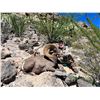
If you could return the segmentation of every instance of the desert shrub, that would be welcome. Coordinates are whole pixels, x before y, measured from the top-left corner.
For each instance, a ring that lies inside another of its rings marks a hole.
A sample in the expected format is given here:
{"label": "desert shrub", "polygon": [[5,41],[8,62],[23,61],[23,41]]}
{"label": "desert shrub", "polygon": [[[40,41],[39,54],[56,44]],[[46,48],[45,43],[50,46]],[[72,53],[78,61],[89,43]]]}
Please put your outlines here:
{"label": "desert shrub", "polygon": [[[3,26],[2,29],[1,28],[2,31],[6,29],[8,31],[9,30],[11,31],[6,33],[13,33],[17,36],[22,36],[26,28],[26,27],[30,22],[29,16],[28,18],[26,15],[14,13],[2,13],[2,17],[1,17],[3,21],[2,21],[4,24],[5,21],[7,25],[5,25],[6,26],[2,25]],[[6,27],[8,25],[11,27],[6,28]],[[4,32],[3,31],[3,33],[4,33]]]}
{"label": "desert shrub", "polygon": [[67,37],[67,36],[72,37],[72,34],[74,33],[72,33],[74,29],[74,27],[70,28],[70,26],[71,22],[69,17],[58,16],[54,14],[41,14],[43,15],[39,14],[38,16],[39,20],[37,21],[33,21],[33,24],[35,27],[39,32],[40,33],[46,35],[48,38],[49,42],[58,42],[60,40],[64,40],[66,42],[68,38]]}
{"label": "desert shrub", "polygon": [[25,30],[25,20],[23,16],[18,16],[14,14],[10,14],[9,16],[10,22],[12,26],[14,32],[16,36],[21,36]]}
{"label": "desert shrub", "polygon": [[88,28],[84,28],[80,26],[74,21],[72,19],[72,21],[77,27],[81,32],[80,32],[82,36],[86,37],[89,41],[90,44],[87,49],[86,47],[84,50],[86,58],[85,57],[82,61],[84,62],[85,59],[85,63],[83,67],[89,71],[91,74],[92,72],[92,74],[95,78],[98,77],[98,76],[100,72],[100,29],[95,26],[89,18],[87,18],[87,20],[90,25],[90,27]]}

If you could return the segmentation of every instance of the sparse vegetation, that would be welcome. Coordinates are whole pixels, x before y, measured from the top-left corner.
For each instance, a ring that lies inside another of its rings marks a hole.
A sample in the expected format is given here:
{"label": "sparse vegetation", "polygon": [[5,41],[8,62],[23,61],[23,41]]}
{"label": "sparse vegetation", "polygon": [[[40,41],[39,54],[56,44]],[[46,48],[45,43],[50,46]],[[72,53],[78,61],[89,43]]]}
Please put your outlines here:
{"label": "sparse vegetation", "polygon": [[19,37],[22,36],[22,35],[25,30],[26,25],[26,21],[25,16],[19,16],[15,14],[7,13],[9,14],[2,14],[2,19],[3,19],[7,22],[5,23],[9,23],[10,24],[11,32],[15,33],[15,35]]}
{"label": "sparse vegetation", "polygon": [[[100,51],[100,29],[96,27],[88,17],[87,20],[90,25],[90,28],[89,29],[87,28],[87,29],[85,29],[79,26],[79,25],[74,21],[73,22],[79,29],[81,31],[82,34],[80,34],[88,38],[87,39],[90,41],[91,44],[96,48],[97,50]],[[90,29],[91,28],[91,29]]]}
{"label": "sparse vegetation", "polygon": [[12,27],[14,32],[15,32],[16,36],[21,36],[25,30],[25,20],[23,16],[21,17],[14,14],[10,14],[9,16]]}
{"label": "sparse vegetation", "polygon": [[90,27],[89,28],[85,28],[81,27],[74,21],[73,22],[81,32],[81,35],[86,37],[90,42],[89,42],[88,46],[84,45],[82,46],[84,50],[85,54],[86,57],[84,58],[83,63],[85,59],[85,61],[86,61],[84,65],[82,66],[91,73],[93,73],[91,74],[95,77],[99,77],[98,76],[100,72],[100,56],[99,58],[100,54],[100,29],[95,26],[89,18],[87,18],[87,20],[90,25]]}
{"label": "sparse vegetation", "polygon": [[69,19],[64,17],[55,18],[53,17],[57,15],[53,14],[50,14],[52,15],[46,14],[43,16],[38,15],[39,21],[33,21],[33,24],[38,31],[42,34],[47,35],[49,42],[56,42],[61,39],[65,39],[64,38],[66,32],[65,25],[66,27],[69,23]]}
{"label": "sparse vegetation", "polygon": [[[81,27],[71,16],[58,16],[57,14],[53,13],[42,13],[24,14],[20,15],[20,14],[13,13],[10,13],[6,14],[2,14],[1,18],[7,23],[6,27],[2,27],[2,33],[7,34],[13,32],[16,36],[21,37],[23,34],[25,30],[28,25],[32,25],[39,33],[39,34],[43,34],[43,35],[47,36],[49,44],[50,43],[59,42],[57,41],[62,40],[66,43],[65,44],[72,46],[75,49],[79,49],[83,50],[86,57],[85,57],[83,61],[85,60],[86,61],[83,67],[85,66],[85,69],[87,66],[87,70],[93,74],[94,75],[98,76],[98,73],[100,73],[100,61],[98,56],[97,58],[97,53],[99,56],[100,50],[100,29],[96,27],[88,17],[87,16],[87,20],[90,26],[86,28]],[[81,42],[77,41],[83,37],[86,37],[89,42],[87,43],[79,43]]]}

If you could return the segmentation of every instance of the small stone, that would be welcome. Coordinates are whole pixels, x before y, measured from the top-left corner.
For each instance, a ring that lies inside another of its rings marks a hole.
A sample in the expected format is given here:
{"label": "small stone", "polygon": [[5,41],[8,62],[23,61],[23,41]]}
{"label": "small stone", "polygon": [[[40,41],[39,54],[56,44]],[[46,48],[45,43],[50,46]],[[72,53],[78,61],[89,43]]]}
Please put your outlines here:
{"label": "small stone", "polygon": [[1,42],[2,44],[6,43],[8,39],[9,39],[8,34],[2,34],[1,37]]}
{"label": "small stone", "polygon": [[67,77],[69,75],[65,72],[59,71],[56,70],[54,73],[55,76],[62,77]]}
{"label": "small stone", "polygon": [[19,43],[19,48],[20,50],[24,50],[27,49],[27,44],[23,43],[21,43],[20,45]]}
{"label": "small stone", "polygon": [[86,79],[81,78],[77,80],[77,86],[80,87],[95,87],[90,83],[85,80]]}
{"label": "small stone", "polygon": [[1,59],[4,59],[8,57],[11,57],[11,53],[9,49],[10,48],[3,47],[1,53]]}
{"label": "small stone", "polygon": [[13,41],[17,43],[21,42],[20,41],[20,38],[16,37],[12,39],[14,40]]}

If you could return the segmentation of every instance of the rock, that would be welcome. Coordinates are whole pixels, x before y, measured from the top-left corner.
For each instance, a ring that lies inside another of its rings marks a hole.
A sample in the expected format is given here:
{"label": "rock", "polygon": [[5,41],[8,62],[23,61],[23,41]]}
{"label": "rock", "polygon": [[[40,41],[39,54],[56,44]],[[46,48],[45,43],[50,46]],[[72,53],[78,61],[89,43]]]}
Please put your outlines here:
{"label": "rock", "polygon": [[9,48],[3,47],[1,53],[1,59],[4,59],[8,57],[11,57],[11,53]]}
{"label": "rock", "polygon": [[45,72],[41,73],[41,74],[36,76],[34,79],[33,84],[34,82],[34,86],[38,87],[36,86],[41,87],[46,87],[50,86],[51,88],[51,86],[56,87],[63,87],[64,85],[61,79],[55,77],[53,73],[51,72]]}
{"label": "rock", "polygon": [[95,78],[95,85],[98,87],[100,87],[100,71],[97,76]]}
{"label": "rock", "polygon": [[17,50],[12,53],[12,57],[4,59],[1,59],[5,61],[9,60],[13,60],[16,66],[18,66],[18,68],[16,69],[21,70],[22,68],[22,67],[24,60],[31,56],[30,54],[24,51],[20,50]]}
{"label": "rock", "polygon": [[65,81],[65,80],[68,75],[66,72],[58,71],[56,70],[54,73],[54,74],[57,78],[61,79],[64,85],[64,87],[68,87],[68,86]]}
{"label": "rock", "polygon": [[98,80],[96,80],[95,85],[98,87],[100,87],[100,81]]}
{"label": "rock", "polygon": [[33,87],[34,85],[32,82],[32,80],[33,76],[26,74],[25,76],[22,72],[21,74],[17,76],[15,81],[10,83],[11,84],[9,84],[4,87]]}
{"label": "rock", "polygon": [[1,37],[1,42],[2,44],[6,43],[8,39],[9,39],[8,34],[2,34]]}
{"label": "rock", "polygon": [[17,57],[24,59],[25,59],[31,56],[30,54],[24,51],[20,50],[16,50],[14,53],[13,57],[16,57],[17,60]]}
{"label": "rock", "polygon": [[68,75],[66,72],[58,71],[56,70],[54,73],[55,76],[60,77],[66,78]]}
{"label": "rock", "polygon": [[77,86],[80,87],[94,87],[94,86],[83,78],[79,78],[77,81]]}
{"label": "rock", "polygon": [[37,75],[33,76],[28,74],[24,74],[20,76],[18,76],[18,78],[13,82],[8,85],[10,87],[24,87],[22,86],[29,87],[64,87],[64,85],[62,81],[61,80],[61,79],[55,77],[52,72],[44,72],[39,75]]}
{"label": "rock", "polygon": [[6,84],[10,83],[10,82],[14,81],[15,78],[17,73],[16,67],[13,61],[14,60],[7,60],[9,61],[2,62],[1,71],[1,82],[5,83]]}
{"label": "rock", "polygon": [[18,38],[14,36],[16,35],[13,33],[14,34],[9,34],[9,40],[13,40],[14,42],[13,38]]}
{"label": "rock", "polygon": [[28,48],[33,48],[35,46],[39,46],[39,45],[38,41],[35,41],[31,39],[30,38],[27,42],[28,46]]}
{"label": "rock", "polygon": [[17,43],[19,43],[21,41],[19,37],[13,37],[13,41]]}
{"label": "rock", "polygon": [[7,43],[4,44],[5,47],[10,49],[10,51],[15,51],[19,49],[18,46],[18,44],[12,40],[8,40]]}
{"label": "rock", "polygon": [[[0,88],[2,86],[2,82],[0,81]],[[0,78],[1,80],[1,70],[0,72]],[[1,63],[0,65],[0,71],[1,69]]]}
{"label": "rock", "polygon": [[70,68],[66,67],[64,67],[64,71],[65,70],[67,74],[74,73]]}
{"label": "rock", "polygon": [[48,41],[48,37],[46,35],[40,34],[39,39],[40,42],[47,43]]}
{"label": "rock", "polygon": [[27,37],[28,38],[21,37],[20,40],[21,38],[21,43],[28,43],[29,38]]}
{"label": "rock", "polygon": [[0,87],[2,87],[2,82],[0,82]]}
{"label": "rock", "polygon": [[65,83],[69,86],[76,84],[77,80],[77,76],[74,74],[69,74],[65,80]]}
{"label": "rock", "polygon": [[23,43],[20,43],[19,45],[19,49],[22,50],[28,49],[27,48],[27,44]]}
{"label": "rock", "polygon": [[33,49],[31,48],[29,48],[27,52],[27,53],[32,54],[34,53]]}
{"label": "rock", "polygon": [[14,57],[19,57],[23,58],[28,56],[30,54],[24,51],[19,49],[18,44],[12,40],[8,40],[7,43],[6,42],[4,46],[8,48],[10,48],[11,54],[12,52],[11,56]]}
{"label": "rock", "polygon": [[28,31],[27,29],[25,33],[24,31],[24,37],[27,38],[27,37],[32,41],[38,41],[38,36],[36,32],[36,30],[32,29],[28,29]]}
{"label": "rock", "polygon": [[8,60],[13,61],[14,61],[14,64],[16,68],[16,69],[18,73],[21,69],[22,71],[22,66],[24,61],[23,60],[21,57],[9,57],[11,58],[2,59],[2,62],[7,62]]}
{"label": "rock", "polygon": [[19,45],[19,49],[21,50],[25,50],[27,52],[31,54],[33,54],[33,50],[34,46],[39,46],[39,45],[38,41],[33,41],[30,39],[28,40],[24,41],[26,42],[21,42]]}
{"label": "rock", "polygon": [[77,75],[79,77],[80,79],[80,77],[84,79],[88,82],[92,84],[94,83],[94,78],[92,77],[93,76],[88,73],[90,72],[86,72],[88,71],[81,69],[83,68],[77,67],[78,72]]}
{"label": "rock", "polygon": [[76,84],[74,85],[69,86],[71,87],[77,87]]}
{"label": "rock", "polygon": [[33,49],[33,46],[39,46],[39,45],[38,41],[29,40],[31,41],[28,42],[31,48],[32,47]]}
{"label": "rock", "polygon": [[33,34],[31,38],[30,36],[31,41],[38,41],[38,37],[37,34]]}

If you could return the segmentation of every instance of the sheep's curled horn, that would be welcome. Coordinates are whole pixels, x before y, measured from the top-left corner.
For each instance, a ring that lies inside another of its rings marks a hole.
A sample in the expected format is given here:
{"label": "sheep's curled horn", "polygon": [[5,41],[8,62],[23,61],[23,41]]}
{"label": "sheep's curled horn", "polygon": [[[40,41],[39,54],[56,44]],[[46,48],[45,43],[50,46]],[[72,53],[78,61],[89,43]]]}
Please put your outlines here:
{"label": "sheep's curled horn", "polygon": [[52,44],[47,44],[44,48],[43,50],[44,56],[48,57],[49,59],[53,61],[57,61],[58,50],[56,46]]}

